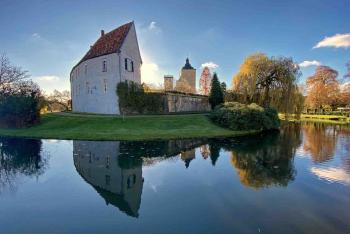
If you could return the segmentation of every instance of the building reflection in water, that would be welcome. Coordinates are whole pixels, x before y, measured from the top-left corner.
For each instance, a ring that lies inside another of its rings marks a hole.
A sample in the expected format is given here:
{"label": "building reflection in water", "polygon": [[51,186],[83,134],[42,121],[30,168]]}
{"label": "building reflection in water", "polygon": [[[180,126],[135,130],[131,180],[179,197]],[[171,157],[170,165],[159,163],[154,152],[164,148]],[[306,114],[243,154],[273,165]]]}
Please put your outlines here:
{"label": "building reflection in water", "polygon": [[138,142],[107,142],[73,141],[75,167],[81,176],[94,187],[107,203],[117,207],[128,215],[138,218],[143,187],[142,166],[148,166],[173,157],[178,156],[184,163],[186,168],[190,167],[190,162],[196,159],[196,148],[198,148],[201,160],[210,158],[211,165],[216,165],[222,149],[229,152],[231,164],[236,170],[242,184],[255,189],[277,186],[287,186],[295,177],[294,158],[297,148],[302,144],[301,126],[297,124],[290,124],[281,128],[281,132],[271,132],[255,136],[237,138],[190,140],[181,140]]}
{"label": "building reflection in water", "polygon": [[1,137],[0,140],[0,193],[7,189],[11,191],[16,191],[18,179],[22,176],[33,177],[37,177],[43,174],[47,167],[48,161],[48,157],[42,155],[42,144],[41,140],[31,139],[11,138]]}
{"label": "building reflection in water", "polygon": [[83,141],[73,141],[73,155],[75,167],[84,180],[94,187],[99,194],[103,197],[107,205],[111,204],[132,217],[138,217],[138,211],[140,207],[143,184],[142,171],[142,165],[136,160],[121,159],[120,152],[120,142],[105,142]]}
{"label": "building reflection in water", "polygon": [[191,161],[195,159],[195,149],[191,149],[191,150],[184,151],[180,153],[181,161],[182,159],[185,163],[186,168],[188,168],[190,164]]}
{"label": "building reflection in water", "polygon": [[132,141],[73,141],[73,156],[76,169],[86,182],[93,186],[98,193],[103,197],[107,205],[111,204],[130,216],[134,217],[138,217],[141,203],[142,187],[143,189],[142,165],[152,165],[160,161],[179,155],[185,162],[187,168],[191,160],[195,158],[195,148],[201,145],[203,141],[195,140],[172,140],[168,141],[130,142]]}
{"label": "building reflection in water", "polygon": [[188,167],[191,160],[195,159],[195,148],[203,144],[203,140],[169,140],[171,141],[121,142],[115,141],[111,142],[105,141],[73,141],[73,156],[76,169],[86,182],[93,186],[96,191],[103,197],[107,205],[111,204],[130,216],[134,217],[138,217],[144,180],[142,176],[142,165],[148,166],[167,159],[180,155],[181,159],[185,161],[186,168]]}

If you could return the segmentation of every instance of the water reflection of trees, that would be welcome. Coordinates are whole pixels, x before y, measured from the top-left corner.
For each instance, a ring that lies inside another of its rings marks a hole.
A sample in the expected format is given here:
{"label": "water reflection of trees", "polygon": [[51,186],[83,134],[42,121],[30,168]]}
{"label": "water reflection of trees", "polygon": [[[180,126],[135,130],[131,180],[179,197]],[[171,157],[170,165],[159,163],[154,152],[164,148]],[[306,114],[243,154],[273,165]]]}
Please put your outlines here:
{"label": "water reflection of trees", "polygon": [[29,176],[38,176],[44,173],[47,165],[47,159],[41,155],[42,144],[41,140],[28,139],[10,138],[0,138],[0,192],[7,188],[11,190],[15,190],[18,176],[22,175]]}
{"label": "water reflection of trees", "polygon": [[303,126],[304,145],[303,147],[304,151],[308,152],[311,154],[313,161],[317,163],[326,161],[332,159],[334,153],[337,140],[338,131],[339,126],[333,125],[329,125],[321,123],[304,123]]}
{"label": "water reflection of trees", "polygon": [[243,138],[238,142],[233,142],[233,144],[226,143],[224,147],[231,152],[231,163],[236,169],[240,179],[241,183],[247,186],[252,187],[257,189],[272,186],[287,186],[289,182],[294,180],[296,172],[294,166],[294,157],[297,147],[301,145],[300,126],[292,124],[283,127],[280,132],[272,132],[255,137]]}
{"label": "water reflection of trees", "polygon": [[111,204],[129,216],[138,217],[143,187],[142,167],[151,165],[166,160],[180,159],[184,161],[185,166],[189,167],[191,161],[196,158],[196,147],[202,159],[206,160],[210,159],[210,163],[215,166],[219,158],[222,149],[231,152],[231,164],[236,168],[242,184],[250,187],[257,188],[272,186],[285,186],[294,179],[296,173],[293,164],[293,159],[297,147],[301,144],[300,125],[289,125],[282,128],[280,133],[274,132],[254,137],[227,139],[173,140],[168,141],[110,142],[73,141],[74,157],[74,163],[77,170],[87,183],[93,186],[99,195],[105,200],[106,204]]}

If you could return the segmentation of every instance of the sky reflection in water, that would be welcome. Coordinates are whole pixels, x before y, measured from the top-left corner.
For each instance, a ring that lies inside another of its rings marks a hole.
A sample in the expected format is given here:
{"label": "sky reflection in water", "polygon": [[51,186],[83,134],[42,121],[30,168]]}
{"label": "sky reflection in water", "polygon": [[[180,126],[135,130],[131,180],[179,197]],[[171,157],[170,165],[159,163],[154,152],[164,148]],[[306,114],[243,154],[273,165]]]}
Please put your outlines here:
{"label": "sky reflection in water", "polygon": [[230,233],[234,231],[248,233],[264,232],[268,233],[275,232],[283,233],[308,232],[329,233],[350,231],[350,205],[349,201],[350,189],[350,127],[310,123],[301,125],[291,124],[283,127],[280,133],[275,132],[254,137],[245,137],[230,139],[207,139],[140,142],[113,142],[37,140],[2,138],[0,145],[0,225],[4,233],[22,233],[30,230],[36,233],[60,233],[64,232],[87,233],[124,231],[124,233]]}

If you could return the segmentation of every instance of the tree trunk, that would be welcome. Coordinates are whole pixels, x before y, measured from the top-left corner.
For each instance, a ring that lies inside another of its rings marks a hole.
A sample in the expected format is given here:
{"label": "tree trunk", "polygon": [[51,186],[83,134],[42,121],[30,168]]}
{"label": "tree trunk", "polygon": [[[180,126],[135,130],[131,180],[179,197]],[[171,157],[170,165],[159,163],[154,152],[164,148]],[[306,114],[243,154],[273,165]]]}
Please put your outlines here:
{"label": "tree trunk", "polygon": [[263,105],[266,109],[267,106],[268,108],[270,103],[269,100],[269,88],[268,84],[265,88],[263,103]]}

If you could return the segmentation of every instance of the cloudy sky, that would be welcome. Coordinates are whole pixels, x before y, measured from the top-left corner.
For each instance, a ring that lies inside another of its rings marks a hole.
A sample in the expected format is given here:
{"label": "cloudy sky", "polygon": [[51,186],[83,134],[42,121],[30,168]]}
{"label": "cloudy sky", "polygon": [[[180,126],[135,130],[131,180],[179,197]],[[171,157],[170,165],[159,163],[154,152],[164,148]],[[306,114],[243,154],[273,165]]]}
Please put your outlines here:
{"label": "cloudy sky", "polygon": [[69,88],[69,74],[72,67],[77,63],[99,36],[101,28],[107,32],[127,22],[134,20],[137,28],[138,38],[144,63],[142,69],[143,81],[159,84],[164,74],[171,74],[176,77],[188,56],[193,66],[198,69],[197,78],[203,64],[210,65],[218,74],[220,79],[231,85],[231,80],[245,57],[253,52],[263,52],[271,56],[291,56],[301,66],[303,74],[301,81],[313,72],[316,66],[321,64],[330,66],[338,70],[341,77],[345,72],[345,63],[350,60],[350,0],[306,0],[282,1],[278,0],[206,1],[188,1],[184,0],[164,1],[143,1],[139,0],[121,1],[67,1],[63,0],[57,1],[36,0],[28,1],[0,0],[0,52],[6,53],[13,63],[20,65],[30,72],[32,78],[40,84],[48,93],[54,89],[64,90]]}

